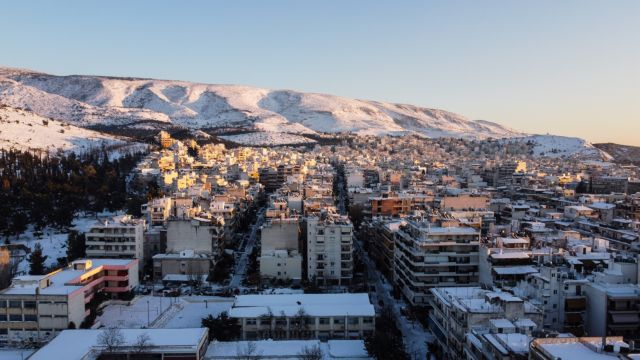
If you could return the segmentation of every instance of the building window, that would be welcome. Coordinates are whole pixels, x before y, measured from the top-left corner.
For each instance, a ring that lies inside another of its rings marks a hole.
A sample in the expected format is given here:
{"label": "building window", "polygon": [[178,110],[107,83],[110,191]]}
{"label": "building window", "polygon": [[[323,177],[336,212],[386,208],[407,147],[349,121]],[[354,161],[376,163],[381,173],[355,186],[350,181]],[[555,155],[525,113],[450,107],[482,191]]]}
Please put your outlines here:
{"label": "building window", "polygon": [[329,318],[319,318],[319,324],[322,325],[328,325],[329,323]]}
{"label": "building window", "polygon": [[36,306],[36,302],[34,301],[24,301],[24,308],[35,308]]}
{"label": "building window", "polygon": [[8,333],[8,329],[4,328],[0,328],[0,335],[7,335]]}
{"label": "building window", "polygon": [[340,325],[344,324],[344,320],[341,318],[334,318],[333,320],[333,324]]}
{"label": "building window", "polygon": [[363,323],[366,324],[372,324],[373,322],[373,318],[371,317],[364,317],[363,319]]}
{"label": "building window", "polygon": [[246,325],[256,325],[257,322],[256,319],[246,319]]}
{"label": "building window", "polygon": [[36,322],[37,320],[37,316],[35,315],[24,315],[24,321]]}
{"label": "building window", "polygon": [[9,301],[9,307],[12,308],[20,308],[22,307],[22,303],[21,301],[17,301],[13,300],[15,301]]}
{"label": "building window", "polygon": [[5,321],[7,321],[7,315],[4,314],[0,314],[0,322]]}
{"label": "building window", "polygon": [[22,320],[22,315],[16,314],[10,314],[9,317],[9,321],[21,322]]}
{"label": "building window", "polygon": [[349,317],[348,320],[348,324],[351,325],[358,325],[359,323],[359,318],[355,317]]}

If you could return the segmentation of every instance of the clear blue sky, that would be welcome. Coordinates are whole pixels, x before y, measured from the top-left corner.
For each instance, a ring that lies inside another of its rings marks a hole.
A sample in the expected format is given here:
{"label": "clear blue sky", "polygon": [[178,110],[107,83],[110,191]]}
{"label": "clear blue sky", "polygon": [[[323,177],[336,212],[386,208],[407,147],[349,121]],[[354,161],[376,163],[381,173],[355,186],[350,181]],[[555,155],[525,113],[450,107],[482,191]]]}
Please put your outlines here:
{"label": "clear blue sky", "polygon": [[473,119],[488,119],[528,132],[581,136],[595,142],[610,141],[640,146],[640,0],[598,1],[583,0],[491,1],[369,1],[347,0],[325,1],[86,1],[19,1],[3,1],[0,12],[0,65],[22,67],[57,74],[91,74],[163,78],[215,83],[230,83],[336,94],[350,97],[408,103],[454,111]]}

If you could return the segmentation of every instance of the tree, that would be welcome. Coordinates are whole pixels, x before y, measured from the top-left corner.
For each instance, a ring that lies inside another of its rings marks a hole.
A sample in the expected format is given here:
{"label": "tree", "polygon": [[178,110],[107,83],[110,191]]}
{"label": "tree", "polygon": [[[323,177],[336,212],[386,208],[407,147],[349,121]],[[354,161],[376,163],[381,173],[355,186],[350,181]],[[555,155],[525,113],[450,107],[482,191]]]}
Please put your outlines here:
{"label": "tree", "polygon": [[21,211],[17,211],[13,214],[11,224],[11,230],[16,236],[16,240],[19,236],[19,235],[26,231],[28,223],[28,218],[26,214]]}
{"label": "tree", "polygon": [[258,352],[256,342],[248,341],[245,346],[238,345],[236,351],[236,358],[242,360],[256,360],[261,358],[261,353]]}
{"label": "tree", "polygon": [[376,321],[374,334],[365,340],[365,345],[369,355],[378,360],[400,360],[409,359],[404,350],[404,345],[402,335],[396,324],[390,309],[386,306],[382,311]]}
{"label": "tree", "polygon": [[312,346],[305,346],[298,354],[299,358],[302,360],[322,360],[323,358],[323,354],[321,349],[319,345],[316,345]]}
{"label": "tree", "polygon": [[49,256],[43,255],[42,250],[40,243],[36,243],[31,253],[28,258],[28,261],[30,265],[30,269],[29,274],[32,275],[44,275],[45,269],[44,264],[48,257]]}
{"label": "tree", "polygon": [[201,323],[203,327],[207,327],[209,330],[209,336],[210,340],[215,339],[219,341],[231,341],[237,339],[241,333],[241,329],[236,319],[230,318],[226,312],[223,312],[215,318],[211,315],[205,318],[203,318]]}
{"label": "tree", "polygon": [[77,230],[73,230],[69,232],[67,240],[67,261],[71,262],[79,258],[82,258],[86,256],[86,239],[84,234],[80,234]]}
{"label": "tree", "polygon": [[[146,333],[144,333],[137,336],[136,340],[132,345],[133,348],[132,351],[134,355],[141,355],[149,351],[149,350],[153,345],[151,341],[150,336]],[[137,359],[137,356],[132,357]]]}
{"label": "tree", "polygon": [[302,306],[291,320],[291,328],[293,336],[298,338],[303,339],[309,338],[310,335],[309,326],[311,319]]}
{"label": "tree", "polygon": [[105,352],[109,353],[113,353],[121,346],[125,344],[125,338],[123,334],[120,329],[113,327],[104,330],[98,337],[97,342],[99,346],[103,347]]}

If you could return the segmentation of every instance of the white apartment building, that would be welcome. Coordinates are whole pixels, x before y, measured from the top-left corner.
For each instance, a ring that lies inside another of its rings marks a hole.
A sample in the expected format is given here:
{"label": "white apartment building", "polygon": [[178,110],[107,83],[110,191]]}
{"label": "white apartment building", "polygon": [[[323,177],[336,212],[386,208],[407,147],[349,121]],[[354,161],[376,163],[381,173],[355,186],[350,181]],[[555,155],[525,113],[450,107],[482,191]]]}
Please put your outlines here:
{"label": "white apartment building", "polygon": [[215,219],[211,219],[195,217],[193,218],[170,218],[167,223],[167,242],[166,253],[179,253],[186,250],[194,251],[195,253],[213,255],[218,253],[219,244],[224,232],[222,225]]}
{"label": "white apartment building", "polygon": [[306,219],[306,268],[308,280],[314,280],[318,283],[330,285],[335,284],[341,285],[350,282],[353,277],[353,225],[347,217],[333,214],[322,214],[321,217],[311,217]]}
{"label": "white apartment building", "polygon": [[431,289],[432,296],[430,303],[432,309],[428,317],[429,326],[435,336],[438,347],[436,357],[440,359],[463,359],[465,351],[475,353],[465,348],[465,342],[472,329],[502,329],[499,333],[512,333],[516,332],[529,334],[534,330],[541,327],[542,319],[542,311],[529,302],[505,292],[485,290],[479,287],[443,287]]}
{"label": "white apartment building", "polygon": [[299,218],[288,218],[286,219],[273,219],[267,222],[261,229],[261,242],[260,269],[260,274],[262,278],[281,280],[301,280],[302,276],[302,262],[303,258],[299,250]]}
{"label": "white apartment building", "polygon": [[395,234],[394,269],[394,280],[410,303],[414,305],[426,305],[431,295],[430,290],[435,287],[462,286],[476,285],[478,281],[478,250],[480,238],[480,231],[469,227],[439,227],[426,223],[419,223],[409,221],[401,225]]}
{"label": "white apartment building", "polygon": [[362,339],[372,334],[375,328],[375,310],[367,293],[350,293],[346,294],[294,294],[272,295],[246,295],[236,296],[233,306],[229,312],[229,316],[238,320],[242,328],[242,340],[269,339],[318,339],[322,340],[335,339]]}
{"label": "white apartment building", "polygon": [[169,217],[171,213],[172,207],[172,202],[171,198],[167,197],[161,198],[156,198],[150,201],[149,203],[142,205],[141,209],[142,213],[147,217],[147,223],[151,226],[162,226],[166,224],[166,221]]}
{"label": "white apartment building", "polygon": [[140,219],[134,219],[129,215],[115,217],[110,220],[99,221],[85,234],[86,238],[86,256],[90,258],[130,258],[143,259],[143,246],[145,225],[145,221]]}

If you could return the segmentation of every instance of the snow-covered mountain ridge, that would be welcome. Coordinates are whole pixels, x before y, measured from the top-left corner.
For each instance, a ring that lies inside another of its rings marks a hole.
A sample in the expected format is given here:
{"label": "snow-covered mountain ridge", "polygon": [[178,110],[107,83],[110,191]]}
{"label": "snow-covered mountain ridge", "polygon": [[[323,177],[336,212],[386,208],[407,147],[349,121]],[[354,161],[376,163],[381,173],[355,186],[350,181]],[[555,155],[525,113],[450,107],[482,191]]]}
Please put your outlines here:
{"label": "snow-covered mountain ridge", "polygon": [[524,135],[519,132],[492,122],[481,120],[473,121],[455,113],[410,105],[350,99],[326,94],[306,93],[289,90],[275,90],[235,85],[212,85],[180,81],[74,75],[70,76],[57,76],[26,70],[0,67],[0,104],[28,109],[40,115],[71,123],[78,126],[113,125],[139,128],[144,126],[168,124],[197,129],[228,127],[250,127],[259,131],[298,133],[329,133],[346,132],[377,135],[406,132],[417,133],[429,137],[504,138]]}

